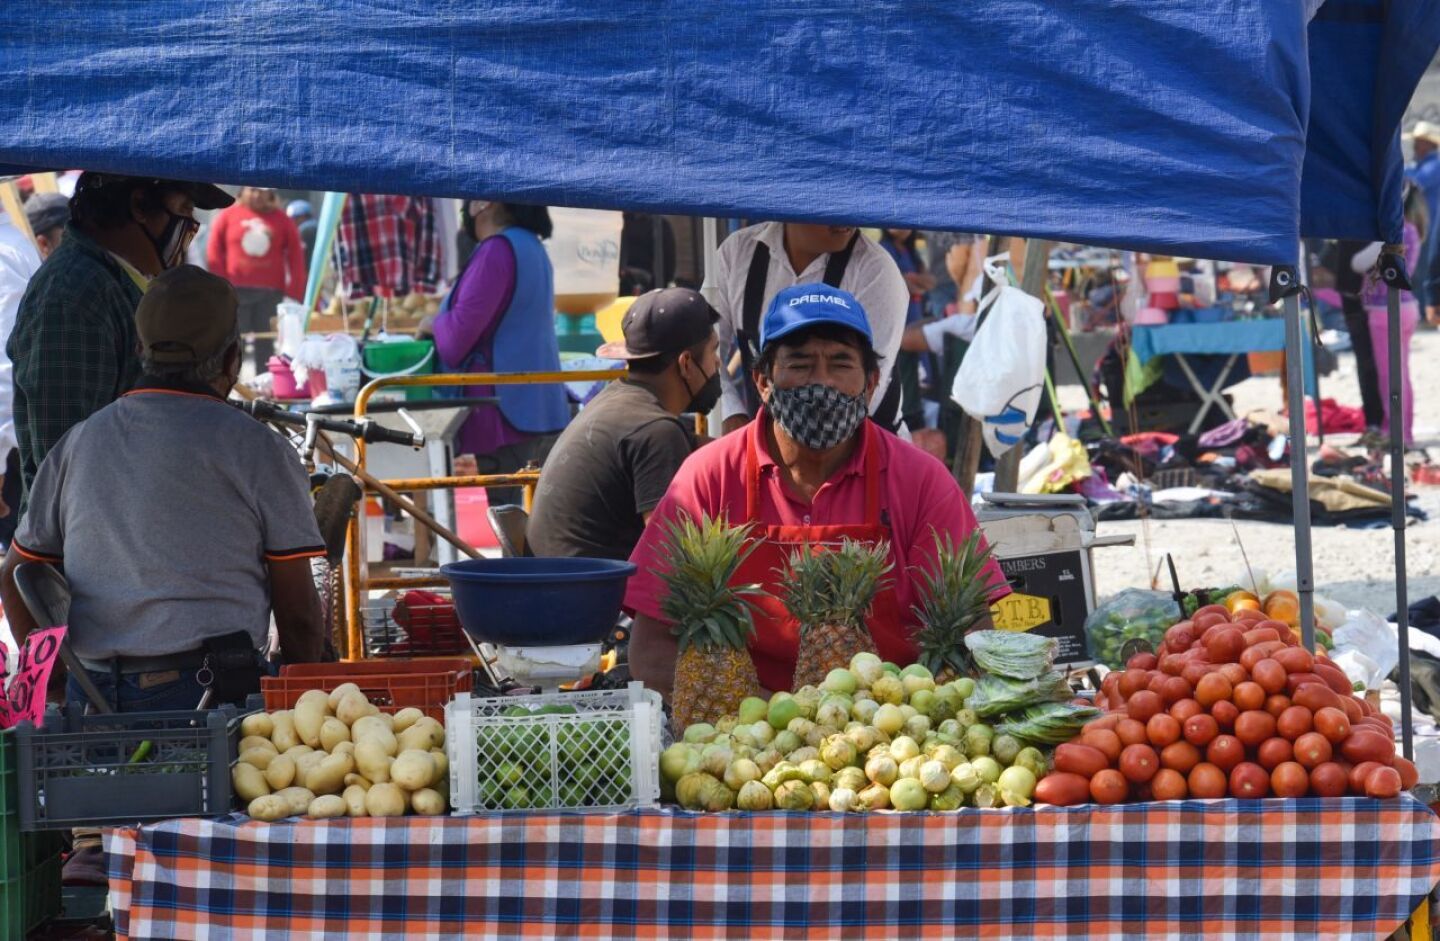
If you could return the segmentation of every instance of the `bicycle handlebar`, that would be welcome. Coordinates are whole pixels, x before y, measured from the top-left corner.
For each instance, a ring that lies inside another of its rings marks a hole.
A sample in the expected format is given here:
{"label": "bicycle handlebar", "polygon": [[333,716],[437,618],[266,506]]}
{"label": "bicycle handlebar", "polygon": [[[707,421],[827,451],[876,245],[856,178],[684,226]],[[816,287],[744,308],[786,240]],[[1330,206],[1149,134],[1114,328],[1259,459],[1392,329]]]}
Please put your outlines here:
{"label": "bicycle handlebar", "polygon": [[304,413],[292,411],[276,404],[259,400],[240,402],[231,402],[232,405],[260,420],[304,428],[312,426],[319,430],[341,434],[370,443],[390,443],[418,449],[424,446],[426,437],[422,434],[388,428],[371,420],[355,421],[328,417],[315,413]]}

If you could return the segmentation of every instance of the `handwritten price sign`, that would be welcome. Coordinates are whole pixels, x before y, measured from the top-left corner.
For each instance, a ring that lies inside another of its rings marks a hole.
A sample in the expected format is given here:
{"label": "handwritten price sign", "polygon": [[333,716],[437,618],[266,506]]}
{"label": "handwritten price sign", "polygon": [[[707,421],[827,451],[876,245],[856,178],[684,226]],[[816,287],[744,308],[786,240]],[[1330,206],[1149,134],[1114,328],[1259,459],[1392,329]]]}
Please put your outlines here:
{"label": "handwritten price sign", "polygon": [[[22,721],[28,720],[38,726],[42,723],[46,701],[47,686],[67,630],[65,625],[32,631],[21,648],[15,676],[6,682],[4,699],[0,699],[0,728],[10,728]],[[0,682],[5,682],[4,668],[0,666]]]}

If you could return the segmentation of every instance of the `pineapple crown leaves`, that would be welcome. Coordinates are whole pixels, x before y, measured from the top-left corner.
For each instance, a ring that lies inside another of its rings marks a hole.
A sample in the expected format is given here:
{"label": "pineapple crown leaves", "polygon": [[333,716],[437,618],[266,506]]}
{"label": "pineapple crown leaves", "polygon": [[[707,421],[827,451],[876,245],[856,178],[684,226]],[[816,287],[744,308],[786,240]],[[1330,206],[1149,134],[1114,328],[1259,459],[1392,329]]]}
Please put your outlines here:
{"label": "pineapple crown leaves", "polygon": [[789,587],[783,603],[804,632],[824,624],[835,624],[863,628],[875,596],[890,582],[888,576],[893,567],[889,557],[889,542],[882,540],[871,545],[847,538],[835,548],[805,546],[792,553],[787,567],[777,573]]}
{"label": "pineapple crown leaves", "polygon": [[914,638],[920,653],[919,662],[936,674],[947,666],[962,675],[974,672],[970,654],[964,643],[964,636],[989,613],[990,586],[983,569],[992,557],[991,547],[982,543],[981,531],[975,529],[958,548],[948,533],[933,532],[935,543],[934,563],[932,567],[915,567],[921,590],[921,603],[912,607],[920,626]]}
{"label": "pineapple crown leaves", "polygon": [[755,629],[750,598],[764,593],[759,584],[732,585],[731,580],[742,563],[755,548],[748,540],[749,526],[731,527],[724,520],[703,515],[698,524],[686,514],[667,524],[667,535],[660,551],[668,566],[658,573],[668,590],[661,606],[663,615],[671,621],[682,652],[693,645],[704,651],[745,648]]}

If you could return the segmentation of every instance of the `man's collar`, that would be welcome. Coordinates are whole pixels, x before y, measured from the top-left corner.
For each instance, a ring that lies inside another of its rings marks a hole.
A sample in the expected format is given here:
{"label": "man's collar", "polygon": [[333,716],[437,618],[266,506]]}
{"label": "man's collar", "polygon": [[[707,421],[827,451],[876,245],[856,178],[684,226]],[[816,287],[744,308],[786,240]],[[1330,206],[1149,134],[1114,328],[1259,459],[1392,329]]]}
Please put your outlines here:
{"label": "man's collar", "polygon": [[[763,405],[746,432],[754,435],[757,458],[757,468],[762,470],[768,467],[779,468],[778,463],[769,452],[767,430],[772,419]],[[853,475],[858,476],[863,472],[866,450],[869,445],[869,419],[860,424],[857,433],[861,438],[848,459],[828,480],[836,480]],[[879,465],[883,468],[883,459]]]}
{"label": "man's collar", "polygon": [[148,393],[203,396],[223,402],[227,399],[208,384],[184,382],[179,380],[149,376],[142,376],[131,391],[130,395]]}

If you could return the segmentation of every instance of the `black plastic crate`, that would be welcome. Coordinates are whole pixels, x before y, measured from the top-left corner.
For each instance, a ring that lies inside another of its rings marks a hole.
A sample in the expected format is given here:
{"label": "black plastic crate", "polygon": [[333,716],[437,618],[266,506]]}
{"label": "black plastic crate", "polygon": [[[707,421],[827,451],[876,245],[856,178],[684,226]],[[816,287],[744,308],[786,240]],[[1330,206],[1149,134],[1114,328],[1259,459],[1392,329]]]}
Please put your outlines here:
{"label": "black plastic crate", "polygon": [[181,817],[221,816],[232,811],[230,763],[239,741],[239,718],[246,713],[227,705],[208,711],[142,712],[86,716],[78,704],[69,704],[61,715],[50,715],[41,729],[24,722],[16,728],[19,780],[19,818],[21,831],[131,824]]}

